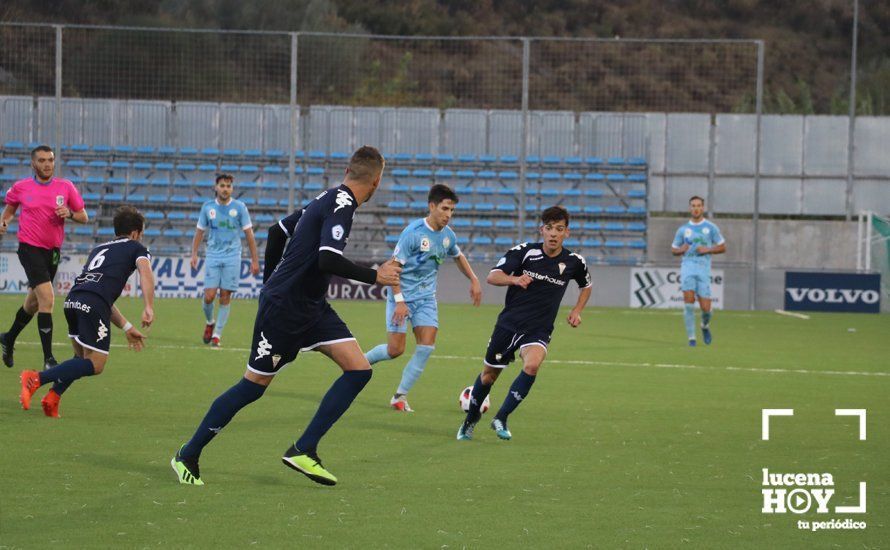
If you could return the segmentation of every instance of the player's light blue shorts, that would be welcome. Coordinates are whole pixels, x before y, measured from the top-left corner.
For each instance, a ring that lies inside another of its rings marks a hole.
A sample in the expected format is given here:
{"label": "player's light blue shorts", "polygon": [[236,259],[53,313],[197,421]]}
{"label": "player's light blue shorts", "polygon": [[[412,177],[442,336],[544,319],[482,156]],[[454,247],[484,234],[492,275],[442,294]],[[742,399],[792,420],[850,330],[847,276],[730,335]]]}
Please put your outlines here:
{"label": "player's light blue shorts", "polygon": [[387,299],[386,316],[386,320],[387,332],[402,333],[406,333],[409,321],[413,327],[430,326],[438,328],[438,308],[436,299],[431,297],[413,301],[406,301],[409,311],[408,319],[400,326],[392,323],[392,319],[395,309],[396,304],[394,300],[391,296]]}
{"label": "player's light blue shorts", "polygon": [[234,258],[210,259],[205,260],[205,270],[204,289],[210,289],[220,288],[225,290],[237,291],[239,287],[241,260],[239,256]]}
{"label": "player's light blue shorts", "polygon": [[698,297],[705,298],[711,298],[711,293],[710,276],[702,274],[690,274],[681,272],[681,291],[693,291]]}

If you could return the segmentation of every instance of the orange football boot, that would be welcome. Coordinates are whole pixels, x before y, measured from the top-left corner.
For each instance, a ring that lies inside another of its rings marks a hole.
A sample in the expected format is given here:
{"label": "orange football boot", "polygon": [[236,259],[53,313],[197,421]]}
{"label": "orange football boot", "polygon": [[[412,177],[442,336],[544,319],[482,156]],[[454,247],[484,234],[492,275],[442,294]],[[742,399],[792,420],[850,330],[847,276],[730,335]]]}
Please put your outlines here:
{"label": "orange football boot", "polygon": [[40,387],[41,383],[38,371],[30,370],[25,370],[20,374],[21,386],[20,400],[23,410],[29,410],[31,398],[36,390]]}
{"label": "orange football boot", "polygon": [[61,396],[53,390],[51,389],[41,401],[44,413],[46,416],[54,418],[60,418],[59,411],[59,407]]}

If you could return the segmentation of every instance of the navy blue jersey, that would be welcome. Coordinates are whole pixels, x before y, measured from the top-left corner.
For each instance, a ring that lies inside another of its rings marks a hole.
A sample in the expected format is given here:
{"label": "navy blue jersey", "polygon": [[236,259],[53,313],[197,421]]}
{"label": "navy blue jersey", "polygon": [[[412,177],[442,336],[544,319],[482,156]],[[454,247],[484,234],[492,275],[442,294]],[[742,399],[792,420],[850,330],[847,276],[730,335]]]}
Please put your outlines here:
{"label": "navy blue jersey", "polygon": [[279,220],[278,223],[279,227],[283,230],[289,239],[293,235],[297,225],[304,211],[303,208],[299,210],[296,210],[287,216]]}
{"label": "navy blue jersey", "polygon": [[[304,316],[306,308],[323,304],[332,274],[319,270],[319,252],[326,251],[342,254],[349,237],[357,202],[351,190],[345,184],[338,187],[327,190],[318,195],[302,212],[280,261],[261,291],[261,297],[294,319]],[[293,217],[297,212],[287,217]]]}
{"label": "navy blue jersey", "polygon": [[517,332],[537,330],[553,331],[553,324],[569,281],[574,280],[581,289],[591,286],[591,278],[583,257],[564,248],[556,257],[549,257],[543,252],[543,243],[522,243],[509,250],[499,261],[492,270],[500,270],[509,275],[519,276],[523,274],[529,275],[533,280],[526,289],[514,285],[508,288],[505,300],[505,306],[498,318],[497,325]]}
{"label": "navy blue jersey", "polygon": [[125,238],[120,238],[96,246],[90,253],[82,273],[75,279],[75,283],[69,292],[90,292],[98,295],[110,306],[115,302],[124,288],[128,279],[136,268],[136,261],[140,258],[145,258],[150,261],[151,257],[147,248],[141,242]]}

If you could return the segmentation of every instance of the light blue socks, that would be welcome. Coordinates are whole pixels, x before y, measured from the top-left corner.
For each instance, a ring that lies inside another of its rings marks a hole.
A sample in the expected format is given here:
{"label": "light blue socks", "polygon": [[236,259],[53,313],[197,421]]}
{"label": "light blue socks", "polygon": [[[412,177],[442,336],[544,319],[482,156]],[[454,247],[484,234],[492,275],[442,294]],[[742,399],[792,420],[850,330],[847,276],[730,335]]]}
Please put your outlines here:
{"label": "light blue socks", "polygon": [[389,360],[393,358],[387,353],[387,344],[380,344],[367,352],[365,356],[371,365],[373,365],[380,361]]}
{"label": "light blue socks", "polygon": [[216,326],[214,330],[214,335],[221,336],[228,319],[231,307],[231,303],[227,305],[220,305],[218,311],[218,316]]}
{"label": "light blue socks", "polygon": [[416,382],[422,373],[430,356],[435,348],[434,346],[422,345],[417,345],[414,353],[411,359],[403,370],[401,381],[396,393],[403,395],[407,394]]}
{"label": "light blue socks", "polygon": [[206,323],[209,324],[213,322],[213,317],[214,303],[212,302],[208,303],[202,300],[203,310],[205,315]]}
{"label": "light blue socks", "polygon": [[694,304],[688,304],[688,303],[684,305],[684,320],[687,336],[689,340],[695,340],[695,323]]}

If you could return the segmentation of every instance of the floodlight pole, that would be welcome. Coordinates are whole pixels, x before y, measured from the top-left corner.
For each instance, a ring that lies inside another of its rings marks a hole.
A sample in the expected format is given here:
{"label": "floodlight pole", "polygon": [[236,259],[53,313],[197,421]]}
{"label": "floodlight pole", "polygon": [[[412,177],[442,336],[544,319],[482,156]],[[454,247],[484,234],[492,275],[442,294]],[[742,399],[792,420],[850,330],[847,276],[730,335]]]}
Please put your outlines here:
{"label": "floodlight pole", "polygon": [[749,285],[749,308],[753,311],[756,307],[756,296],[758,289],[757,281],[758,277],[759,217],[759,202],[761,175],[762,113],[763,80],[764,74],[764,52],[765,46],[763,40],[757,40],[757,72],[756,95],[756,120],[754,166],[754,194],[753,217],[753,249],[752,266]]}
{"label": "floodlight pole", "polygon": [[848,135],[847,158],[847,177],[845,211],[846,221],[850,221],[852,214],[855,158],[855,132],[856,110],[857,64],[858,22],[858,0],[853,0],[853,18],[850,81],[850,88],[848,112]]}
{"label": "floodlight pole", "polygon": [[290,115],[289,133],[290,139],[288,159],[288,211],[291,212],[295,209],[295,199],[294,195],[295,179],[295,158],[297,147],[297,65],[298,43],[298,33],[290,33],[291,41],[290,91],[289,113]]}
{"label": "floodlight pole", "polygon": [[526,37],[522,39],[522,73],[521,122],[522,126],[520,144],[519,167],[519,179],[520,193],[519,197],[518,242],[524,242],[524,230],[526,216],[527,164],[526,160],[529,136],[529,78],[530,56],[530,39]]}
{"label": "floodlight pole", "polygon": [[62,25],[55,25],[55,37],[56,41],[55,56],[55,140],[55,155],[57,166],[57,175],[62,175],[63,171],[62,150],[62,60],[63,53],[62,44]]}

